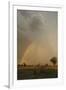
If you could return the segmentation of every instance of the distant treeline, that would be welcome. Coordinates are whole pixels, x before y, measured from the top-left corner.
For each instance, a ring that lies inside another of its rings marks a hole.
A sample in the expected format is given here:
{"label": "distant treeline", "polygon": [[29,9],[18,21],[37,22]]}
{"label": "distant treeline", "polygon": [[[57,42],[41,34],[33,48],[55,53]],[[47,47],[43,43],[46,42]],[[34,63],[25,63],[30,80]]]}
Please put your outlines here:
{"label": "distant treeline", "polygon": [[[32,67],[32,66],[36,67],[34,66],[38,67],[42,66],[45,67],[50,66],[52,65],[47,64],[41,65],[42,64],[32,65],[28,65],[24,62],[23,64],[18,64],[18,67],[21,67],[25,66]],[[58,65],[57,62],[57,57],[52,57],[50,60],[50,61],[53,65],[53,66],[57,66]]]}

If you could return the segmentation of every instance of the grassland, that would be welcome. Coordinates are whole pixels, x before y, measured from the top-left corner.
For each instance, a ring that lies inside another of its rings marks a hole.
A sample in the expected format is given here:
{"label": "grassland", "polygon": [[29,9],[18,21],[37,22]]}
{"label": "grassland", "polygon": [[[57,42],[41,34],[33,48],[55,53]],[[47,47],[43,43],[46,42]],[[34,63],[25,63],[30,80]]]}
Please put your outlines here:
{"label": "grassland", "polygon": [[17,71],[17,79],[19,80],[32,79],[39,79],[52,78],[57,78],[58,76],[58,70],[57,66],[18,66]]}

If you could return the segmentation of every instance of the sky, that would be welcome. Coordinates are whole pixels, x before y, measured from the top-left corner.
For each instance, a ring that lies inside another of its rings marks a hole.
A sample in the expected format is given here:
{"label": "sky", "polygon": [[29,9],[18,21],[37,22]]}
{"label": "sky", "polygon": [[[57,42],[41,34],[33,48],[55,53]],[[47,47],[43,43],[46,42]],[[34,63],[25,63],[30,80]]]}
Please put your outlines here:
{"label": "sky", "polygon": [[58,18],[58,14],[55,10],[55,12],[51,11],[38,11],[32,10],[34,11],[26,10],[17,10],[17,64],[21,64],[26,63],[28,65],[35,65],[39,64],[43,65],[46,64],[51,64],[50,59],[53,57],[57,57],[57,41],[58,39],[57,40],[58,31],[57,29],[58,25],[57,27],[58,21],[57,22]]}

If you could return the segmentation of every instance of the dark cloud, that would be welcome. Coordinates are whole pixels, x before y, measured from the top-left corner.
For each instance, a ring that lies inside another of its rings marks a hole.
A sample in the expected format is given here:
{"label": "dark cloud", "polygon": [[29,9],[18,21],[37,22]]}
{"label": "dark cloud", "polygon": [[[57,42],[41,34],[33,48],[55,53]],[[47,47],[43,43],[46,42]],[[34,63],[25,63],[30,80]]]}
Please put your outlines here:
{"label": "dark cloud", "polygon": [[30,22],[30,27],[32,31],[36,31],[36,29],[39,33],[40,28],[43,24],[40,18],[41,17],[35,16],[32,18],[31,24]]}

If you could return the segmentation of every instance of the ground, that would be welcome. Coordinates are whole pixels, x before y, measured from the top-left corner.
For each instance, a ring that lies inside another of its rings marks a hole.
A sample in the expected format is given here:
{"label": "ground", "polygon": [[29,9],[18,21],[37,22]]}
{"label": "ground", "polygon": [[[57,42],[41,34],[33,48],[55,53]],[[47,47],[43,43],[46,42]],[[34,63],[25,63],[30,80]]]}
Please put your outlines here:
{"label": "ground", "polygon": [[38,79],[45,78],[43,79],[48,78],[57,78],[58,77],[58,73],[57,66],[46,66],[48,67],[44,66],[20,66],[22,67],[18,66],[17,73],[17,78],[18,80],[31,79]]}

